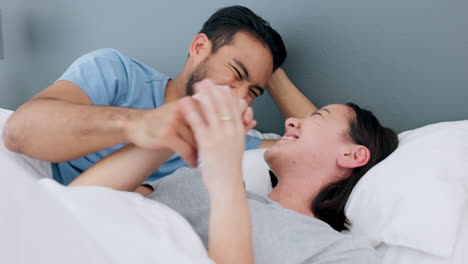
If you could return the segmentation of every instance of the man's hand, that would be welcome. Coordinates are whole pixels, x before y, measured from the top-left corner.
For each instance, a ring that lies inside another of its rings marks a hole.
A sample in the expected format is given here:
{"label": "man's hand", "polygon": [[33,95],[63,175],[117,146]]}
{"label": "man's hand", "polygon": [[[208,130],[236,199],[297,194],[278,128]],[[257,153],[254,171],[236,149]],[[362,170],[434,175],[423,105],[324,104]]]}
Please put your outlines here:
{"label": "man's hand", "polygon": [[[129,126],[127,130],[129,140],[136,145],[143,148],[158,150],[159,149],[169,149],[179,154],[190,166],[194,167],[197,165],[196,146],[193,135],[184,118],[180,109],[180,105],[184,100],[179,100],[154,109],[145,111],[141,116],[135,118],[133,122]],[[186,100],[195,100],[188,97]]]}

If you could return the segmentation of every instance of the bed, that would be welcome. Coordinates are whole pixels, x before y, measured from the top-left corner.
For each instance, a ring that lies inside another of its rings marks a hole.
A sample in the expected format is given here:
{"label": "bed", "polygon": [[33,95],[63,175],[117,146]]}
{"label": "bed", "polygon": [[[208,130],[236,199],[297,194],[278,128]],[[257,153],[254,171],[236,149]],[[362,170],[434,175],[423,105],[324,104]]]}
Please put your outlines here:
{"label": "bed", "polygon": [[[353,224],[348,233],[368,239],[381,255],[383,264],[425,263],[430,264],[454,263],[459,264],[468,263],[468,255],[465,251],[468,247],[468,120],[434,124],[399,134],[400,146],[392,155],[369,171],[354,189],[346,206],[346,214]],[[127,237],[128,251],[115,252],[118,247],[118,240],[113,239],[114,247],[104,245],[110,242],[102,241],[91,235],[104,227],[111,234],[109,223],[88,223],[86,217],[77,217],[67,205],[59,202],[48,192],[43,192],[37,185],[60,192],[63,187],[53,185],[49,163],[32,159],[6,150],[2,143],[0,147],[0,162],[3,167],[0,203],[2,215],[0,245],[4,250],[0,251],[0,263],[123,263],[135,257],[130,263],[150,263],[156,261],[149,256],[156,247],[139,249],[137,254],[131,250],[132,243],[142,240],[151,245],[155,236],[172,237],[172,247],[161,247],[158,262],[175,263],[184,259],[198,259],[200,263],[210,263],[205,251],[199,248],[199,243],[182,219],[161,217],[160,225],[168,227],[173,221],[178,221],[178,228],[167,228],[169,233],[161,233],[161,227],[140,225],[153,231],[153,236],[146,235],[140,230],[127,230],[121,227],[132,221],[142,221],[122,216],[113,226],[121,231],[120,236]],[[272,188],[267,166],[263,159],[264,149],[247,151],[244,156],[244,176],[247,190],[266,195]],[[130,210],[135,207],[145,208],[158,207],[137,194],[120,192],[110,200],[117,202],[101,205],[117,211]],[[0,109],[0,129],[12,111]],[[251,131],[253,135],[265,138],[276,137]],[[169,252],[181,252],[176,259],[169,257]],[[71,200],[80,198],[74,194],[67,199]],[[65,245],[59,251],[56,245]],[[41,240],[30,240],[32,236]],[[184,229],[184,235],[177,232]],[[103,193],[110,191],[103,188]]]}

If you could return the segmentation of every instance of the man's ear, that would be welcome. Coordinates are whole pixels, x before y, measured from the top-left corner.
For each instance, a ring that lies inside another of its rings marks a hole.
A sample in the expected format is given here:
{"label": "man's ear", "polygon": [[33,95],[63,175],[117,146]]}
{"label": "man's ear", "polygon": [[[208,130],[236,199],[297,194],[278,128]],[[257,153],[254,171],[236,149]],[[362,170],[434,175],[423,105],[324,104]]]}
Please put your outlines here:
{"label": "man's ear", "polygon": [[348,168],[350,169],[359,167],[363,166],[367,164],[370,158],[370,152],[366,146],[354,144],[353,145],[349,147],[342,153],[338,156],[337,161],[338,165],[343,168]]}
{"label": "man's ear", "polygon": [[190,45],[189,50],[189,56],[193,61],[197,63],[204,60],[210,53],[211,55],[212,44],[207,35],[203,33],[200,33],[195,36]]}

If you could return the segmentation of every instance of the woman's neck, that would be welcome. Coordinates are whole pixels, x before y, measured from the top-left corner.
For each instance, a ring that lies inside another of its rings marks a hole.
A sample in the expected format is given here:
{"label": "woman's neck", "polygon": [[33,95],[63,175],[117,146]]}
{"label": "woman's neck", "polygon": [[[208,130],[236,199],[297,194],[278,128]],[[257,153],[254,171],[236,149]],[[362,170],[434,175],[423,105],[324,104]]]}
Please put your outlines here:
{"label": "woman's neck", "polygon": [[312,203],[318,193],[321,189],[321,186],[316,186],[315,188],[313,184],[308,184],[307,187],[305,185],[299,186],[298,185],[279,180],[278,184],[268,196],[272,200],[273,200],[279,203],[284,207],[291,210],[304,215],[315,217],[312,211]]}

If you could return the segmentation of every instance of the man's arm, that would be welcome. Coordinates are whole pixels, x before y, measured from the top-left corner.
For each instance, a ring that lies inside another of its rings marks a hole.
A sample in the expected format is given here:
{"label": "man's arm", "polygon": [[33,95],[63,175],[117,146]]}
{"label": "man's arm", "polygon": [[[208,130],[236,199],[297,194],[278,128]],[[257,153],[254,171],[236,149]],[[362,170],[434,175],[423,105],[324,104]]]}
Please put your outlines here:
{"label": "man's arm", "polygon": [[11,150],[39,159],[55,162],[59,162],[74,159],[90,153],[122,143],[132,142],[141,147],[156,149],[161,146],[161,138],[166,138],[172,134],[172,140],[182,147],[177,150],[185,160],[193,164],[195,161],[192,136],[190,131],[172,105],[168,104],[155,109],[145,110],[116,107],[91,105],[91,101],[88,97],[79,87],[68,81],[58,81],[34,97],[19,108],[9,119],[4,127],[3,139],[6,147]]}
{"label": "man's arm", "polygon": [[[267,89],[271,96],[283,115],[285,119],[292,117],[301,118],[308,116],[311,113],[317,110],[317,107],[306,97],[303,94],[292,82],[282,68],[278,68],[273,74],[267,86]],[[276,143],[276,140],[267,139],[262,141],[258,148],[266,148],[271,146]]]}
{"label": "man's arm", "polygon": [[278,141],[274,139],[263,139],[258,148],[267,148],[273,145]]}
{"label": "man's arm", "polygon": [[18,152],[39,159],[56,162],[74,159],[95,151],[128,141],[124,131],[125,123],[130,119],[131,113],[137,110],[112,107],[92,106],[89,97],[78,87],[69,81],[59,81],[32,98],[11,115],[4,127],[3,139],[6,147],[12,151]]}
{"label": "man's arm", "polygon": [[285,119],[290,117],[301,118],[305,117],[318,109],[292,82],[288,77],[283,69],[278,68],[273,74],[267,86],[267,90],[271,95],[274,101],[279,108]]}

